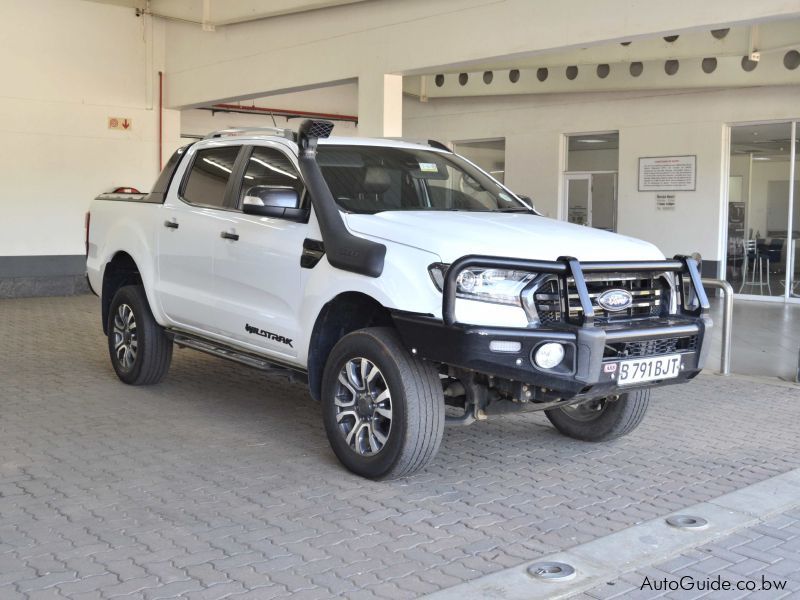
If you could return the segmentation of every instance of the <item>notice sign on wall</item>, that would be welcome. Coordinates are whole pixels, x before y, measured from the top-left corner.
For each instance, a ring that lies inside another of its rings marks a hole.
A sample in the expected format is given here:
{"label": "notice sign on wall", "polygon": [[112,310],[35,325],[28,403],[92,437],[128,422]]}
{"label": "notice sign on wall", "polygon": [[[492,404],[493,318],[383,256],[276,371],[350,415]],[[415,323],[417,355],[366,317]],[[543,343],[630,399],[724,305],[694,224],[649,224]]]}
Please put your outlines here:
{"label": "notice sign on wall", "polygon": [[658,193],[656,196],[656,206],[658,210],[675,210],[676,198],[675,194],[662,193]]}
{"label": "notice sign on wall", "polygon": [[648,191],[696,191],[696,155],[683,156],[639,157],[639,171],[638,188],[639,192]]}
{"label": "notice sign on wall", "polygon": [[108,129],[126,130],[130,130],[132,126],[132,120],[128,118],[122,117],[108,117]]}

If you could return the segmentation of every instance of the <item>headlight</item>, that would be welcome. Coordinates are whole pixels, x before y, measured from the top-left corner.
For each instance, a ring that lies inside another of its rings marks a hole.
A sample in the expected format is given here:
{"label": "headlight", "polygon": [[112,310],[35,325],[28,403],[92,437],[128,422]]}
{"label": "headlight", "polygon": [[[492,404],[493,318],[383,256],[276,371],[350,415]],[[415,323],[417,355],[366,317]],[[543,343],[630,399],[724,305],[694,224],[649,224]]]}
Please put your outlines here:
{"label": "headlight", "polygon": [[[468,268],[461,271],[456,281],[456,294],[458,298],[515,306],[521,306],[520,294],[527,284],[534,278],[535,274],[529,272],[503,269]],[[437,288],[441,291],[449,264],[435,263],[428,268],[432,279]]]}

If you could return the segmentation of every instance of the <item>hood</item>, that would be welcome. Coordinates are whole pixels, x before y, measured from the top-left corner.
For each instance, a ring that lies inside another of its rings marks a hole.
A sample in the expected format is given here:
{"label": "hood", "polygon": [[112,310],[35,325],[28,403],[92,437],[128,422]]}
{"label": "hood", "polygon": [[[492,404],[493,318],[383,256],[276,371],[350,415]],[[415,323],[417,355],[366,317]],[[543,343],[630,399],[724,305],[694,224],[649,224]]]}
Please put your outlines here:
{"label": "hood", "polygon": [[387,211],[375,214],[344,214],[347,225],[353,232],[366,236],[409,246],[437,254],[444,263],[451,263],[463,255],[473,254],[523,259],[555,260],[561,256],[572,256],[584,261],[664,260],[664,254],[653,244],[634,238],[527,213],[503,213],[440,211]]}

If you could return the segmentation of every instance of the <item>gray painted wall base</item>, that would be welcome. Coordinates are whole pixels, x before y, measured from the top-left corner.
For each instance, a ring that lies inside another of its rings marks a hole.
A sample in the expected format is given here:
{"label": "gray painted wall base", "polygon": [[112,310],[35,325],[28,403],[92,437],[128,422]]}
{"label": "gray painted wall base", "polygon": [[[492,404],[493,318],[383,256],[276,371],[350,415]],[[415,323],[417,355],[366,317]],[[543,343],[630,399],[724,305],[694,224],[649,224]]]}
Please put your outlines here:
{"label": "gray painted wall base", "polygon": [[85,276],[85,257],[81,255],[43,255],[41,256],[0,256],[0,298],[9,298],[43,296],[55,296],[84,294],[90,292]]}
{"label": "gray painted wall base", "polygon": [[49,296],[62,296],[88,294],[90,290],[85,275],[69,275],[65,276],[37,277],[0,278],[0,298],[42,297]]}

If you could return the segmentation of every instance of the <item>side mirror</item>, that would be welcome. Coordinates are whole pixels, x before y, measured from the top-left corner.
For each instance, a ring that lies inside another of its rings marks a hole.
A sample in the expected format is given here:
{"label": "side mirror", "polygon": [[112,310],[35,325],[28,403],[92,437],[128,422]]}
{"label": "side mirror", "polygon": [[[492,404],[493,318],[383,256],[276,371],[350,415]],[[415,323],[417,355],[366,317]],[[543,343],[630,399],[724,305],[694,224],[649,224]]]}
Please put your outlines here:
{"label": "side mirror", "polygon": [[245,214],[260,216],[276,217],[294,221],[305,221],[308,216],[308,211],[300,207],[300,196],[295,189],[282,187],[260,186],[253,186],[247,190],[243,200],[242,209]]}

